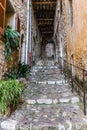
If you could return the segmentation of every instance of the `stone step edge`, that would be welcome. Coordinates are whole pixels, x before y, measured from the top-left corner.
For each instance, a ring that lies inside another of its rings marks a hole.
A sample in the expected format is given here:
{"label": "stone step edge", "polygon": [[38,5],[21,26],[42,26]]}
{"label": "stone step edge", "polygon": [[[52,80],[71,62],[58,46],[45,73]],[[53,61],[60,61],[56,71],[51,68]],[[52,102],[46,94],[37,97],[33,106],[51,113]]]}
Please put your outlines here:
{"label": "stone step edge", "polygon": [[[65,130],[65,129],[70,130],[72,130],[73,126],[77,129],[78,129],[77,126],[77,124],[72,124],[74,123],[69,120],[66,120],[62,125],[60,122],[56,125],[54,125],[50,124],[52,125],[48,124],[50,125],[44,124],[44,126],[39,124],[38,126],[33,125],[33,123],[28,124],[28,126],[29,128],[27,129],[32,130],[40,130],[38,129],[42,130],[41,129],[43,130],[43,128],[50,128],[48,127],[54,128],[58,128],[60,130],[64,129]],[[5,130],[22,130],[22,127],[20,122],[15,120],[9,119],[6,120],[2,122],[1,121],[1,125],[0,123],[2,129]],[[83,128],[87,126],[87,119],[83,118],[82,120],[85,122],[83,123],[79,126],[79,129],[83,129],[84,130]],[[25,127],[27,126],[23,126],[23,128]]]}
{"label": "stone step edge", "polygon": [[44,84],[53,85],[57,85],[55,84],[59,85],[64,84],[65,85],[69,85],[67,80],[65,83],[65,80],[60,80],[62,81],[31,81],[31,83],[40,84]]}
{"label": "stone step edge", "polygon": [[30,105],[35,105],[36,104],[43,105],[41,104],[50,105],[55,104],[53,105],[57,104],[68,103],[75,104],[80,103],[80,99],[77,97],[72,97],[71,99],[67,99],[61,98],[59,100],[57,99],[39,99],[33,100],[35,99],[31,100],[31,99],[26,100],[26,103]]}
{"label": "stone step edge", "polygon": [[52,66],[48,65],[50,66],[36,66],[32,67],[32,69],[36,69],[43,68],[43,69],[48,68],[46,69],[52,68],[59,69],[59,67],[58,66],[50,65]]}

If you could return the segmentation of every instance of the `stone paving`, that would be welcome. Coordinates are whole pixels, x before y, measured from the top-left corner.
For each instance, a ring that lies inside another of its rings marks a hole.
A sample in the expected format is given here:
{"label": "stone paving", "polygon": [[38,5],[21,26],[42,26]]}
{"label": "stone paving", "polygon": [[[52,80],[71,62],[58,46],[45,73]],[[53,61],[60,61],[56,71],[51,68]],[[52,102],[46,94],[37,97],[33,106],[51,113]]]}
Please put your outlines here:
{"label": "stone paving", "polygon": [[54,65],[53,61],[48,61],[43,65],[42,63],[40,66],[40,63],[33,67],[31,71],[31,75],[29,78],[29,83],[28,87],[24,89],[23,95],[24,103],[18,107],[16,111],[12,113],[11,117],[1,122],[1,128],[3,128],[5,130],[87,130],[87,118],[83,113],[82,105],[80,102],[79,98],[76,94],[75,92],[74,95],[71,91],[71,89],[68,83],[65,83],[64,79],[64,75],[60,73],[59,65],[55,66]]}

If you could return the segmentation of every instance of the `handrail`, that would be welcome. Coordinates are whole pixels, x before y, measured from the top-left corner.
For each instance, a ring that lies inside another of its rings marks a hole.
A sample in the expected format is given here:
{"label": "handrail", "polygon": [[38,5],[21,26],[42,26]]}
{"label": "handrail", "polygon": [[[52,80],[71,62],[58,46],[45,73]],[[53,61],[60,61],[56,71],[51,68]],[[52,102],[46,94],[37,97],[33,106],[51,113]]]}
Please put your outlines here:
{"label": "handrail", "polygon": [[[86,115],[86,89],[85,82],[86,84],[85,77],[86,75],[84,74],[87,74],[87,70],[84,69],[78,66],[71,63],[69,63],[64,59],[60,57],[59,56],[59,61],[61,68],[62,73],[64,73],[65,79],[65,83],[68,75],[69,77],[68,71],[69,69],[70,71],[70,77],[68,78],[70,78],[72,90],[73,93],[75,85],[76,84],[79,89],[83,92],[83,97],[84,111],[84,115]],[[77,77],[78,81],[76,81],[76,76],[77,72],[76,71],[74,75],[73,72],[72,68],[76,69],[74,70],[78,69],[78,71],[80,74],[80,78]],[[63,66],[62,64],[63,61]],[[80,82],[81,80],[81,84]],[[68,80],[69,82],[69,79]]]}

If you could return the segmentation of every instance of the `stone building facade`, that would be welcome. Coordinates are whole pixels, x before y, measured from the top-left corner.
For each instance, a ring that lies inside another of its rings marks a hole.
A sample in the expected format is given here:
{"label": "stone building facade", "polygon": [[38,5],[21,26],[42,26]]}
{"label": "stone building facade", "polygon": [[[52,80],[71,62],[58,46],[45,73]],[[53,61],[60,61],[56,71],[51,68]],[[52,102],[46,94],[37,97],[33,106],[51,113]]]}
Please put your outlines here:
{"label": "stone building facade", "polygon": [[66,58],[66,59],[68,62],[81,67],[82,68],[87,69],[87,28],[86,30],[87,24],[87,1],[77,0],[59,0],[57,1],[56,16],[55,14],[54,38],[57,47],[56,54],[57,58],[56,59],[61,56],[61,57]]}
{"label": "stone building facade", "polygon": [[[55,16],[54,29],[54,34],[53,38],[55,42],[56,50],[55,49],[56,53],[56,63],[58,61],[60,57],[63,59],[68,58],[67,57],[67,48],[66,33],[66,26],[65,15],[66,17],[65,12],[65,6],[64,1],[60,0],[57,1],[56,10]],[[63,65],[63,60],[62,61],[62,67]]]}
{"label": "stone building facade", "polygon": [[33,6],[32,7],[32,18],[31,16],[32,20],[31,18],[32,24],[31,23],[32,29],[31,31],[32,35],[31,37],[33,38],[31,38],[32,40],[31,39],[32,45],[32,49],[31,47],[32,55],[32,63],[34,64],[40,59],[41,55],[41,47],[42,37],[40,33],[39,29],[37,25],[37,21],[36,21],[34,13]]}
{"label": "stone building facade", "polygon": [[[0,21],[0,33],[1,31],[0,36],[0,79],[1,79],[5,71],[6,71],[11,68],[12,68],[15,64],[16,66],[19,61],[19,60],[23,59],[21,58],[22,56],[22,47],[24,43],[25,45],[26,41],[26,25],[27,19],[26,21],[27,17],[26,19],[27,15],[27,10],[26,8],[27,4],[27,0],[24,1],[20,0],[13,0],[15,1],[9,0],[2,0],[4,1],[0,1],[1,5],[4,5],[2,6],[4,7],[0,6],[0,12],[2,11],[2,13],[0,13],[1,17],[0,18],[1,19],[2,19],[3,26]],[[19,50],[15,52],[14,50],[12,53],[12,61],[10,61],[6,62],[5,59],[5,53],[4,55],[5,50],[5,46],[4,31],[5,26],[8,26],[6,25],[10,25],[13,29],[18,31],[21,35],[20,36],[20,45]]]}
{"label": "stone building facade", "polygon": [[65,5],[66,3],[66,9],[69,9],[66,12],[66,17],[67,33],[68,40],[67,44],[68,60],[76,65],[77,65],[84,68],[85,69],[86,69],[87,63],[87,29],[86,31],[87,23],[87,18],[86,20],[87,14],[87,1],[83,1],[79,0],[80,1],[75,0],[77,1],[70,0],[66,0]]}

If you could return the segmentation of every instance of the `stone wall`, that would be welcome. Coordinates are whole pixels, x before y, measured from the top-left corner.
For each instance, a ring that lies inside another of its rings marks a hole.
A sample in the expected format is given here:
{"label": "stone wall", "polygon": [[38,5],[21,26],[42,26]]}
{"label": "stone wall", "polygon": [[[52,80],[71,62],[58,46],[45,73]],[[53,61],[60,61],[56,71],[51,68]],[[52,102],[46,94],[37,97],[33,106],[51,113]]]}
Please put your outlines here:
{"label": "stone wall", "polygon": [[10,0],[11,3],[15,11],[16,12],[14,13],[19,15],[20,23],[20,32],[25,34],[26,29],[27,17],[27,0],[23,0],[25,1],[23,3],[22,0]]}
{"label": "stone wall", "polygon": [[[20,40],[20,46],[18,51],[13,51],[12,54],[11,62],[9,59],[7,63],[7,68],[10,69],[16,67],[19,61],[20,59],[21,61],[22,55],[24,57],[25,56],[25,52],[22,50],[26,48],[23,48],[26,43],[26,34],[27,20],[27,0],[25,0],[23,3],[22,0],[13,0],[15,1],[10,0],[10,2],[15,11],[14,15],[15,13],[15,29],[17,29],[17,17],[19,17],[20,25],[20,35],[21,33]],[[24,52],[24,54],[21,53]]]}
{"label": "stone wall", "polygon": [[[23,36],[21,40],[21,36],[20,39],[20,47],[18,51],[13,51],[12,55],[12,59],[10,61],[6,62],[5,59],[5,53],[4,55],[5,49],[5,41],[3,37],[3,36],[0,35],[0,79],[1,79],[3,75],[6,70],[14,68],[14,66],[17,66],[17,64],[21,58],[22,52],[22,47],[24,43],[25,45],[26,41],[26,30],[27,14],[27,7],[26,9],[27,5],[27,0],[25,0],[23,3],[22,0],[9,0],[11,4],[11,5],[15,11],[14,16],[15,14],[15,29],[18,29],[16,28],[17,26],[17,16],[19,16],[20,24],[20,34]],[[8,7],[8,4],[7,5]],[[10,12],[10,9],[9,10]]]}
{"label": "stone wall", "polygon": [[67,58],[67,48],[66,33],[66,28],[65,13],[65,1],[62,1],[62,3],[58,0],[57,2],[56,11],[55,18],[55,22],[54,26],[55,24],[54,29],[54,38],[56,49],[56,61],[58,61],[59,57],[61,57],[65,59]]}
{"label": "stone wall", "polygon": [[0,78],[1,80],[3,76],[6,68],[5,67],[5,60],[4,53],[5,49],[4,48],[4,42],[1,41],[3,41],[0,35]]}
{"label": "stone wall", "polygon": [[38,61],[41,57],[40,53],[41,55],[41,44],[42,38],[39,31],[36,21],[33,9],[33,6],[32,9],[32,57],[33,63],[39,62]]}

